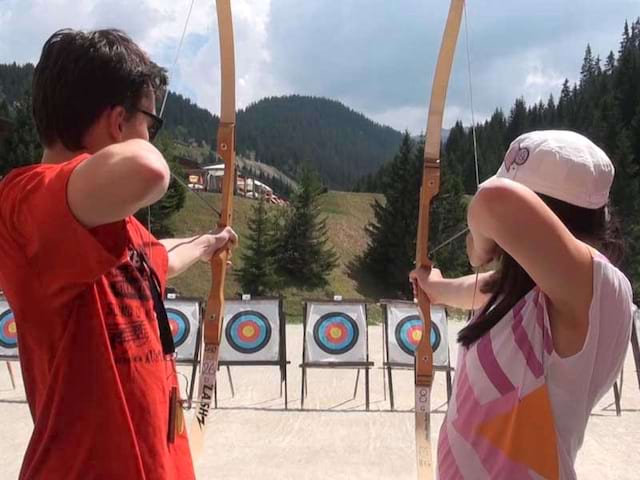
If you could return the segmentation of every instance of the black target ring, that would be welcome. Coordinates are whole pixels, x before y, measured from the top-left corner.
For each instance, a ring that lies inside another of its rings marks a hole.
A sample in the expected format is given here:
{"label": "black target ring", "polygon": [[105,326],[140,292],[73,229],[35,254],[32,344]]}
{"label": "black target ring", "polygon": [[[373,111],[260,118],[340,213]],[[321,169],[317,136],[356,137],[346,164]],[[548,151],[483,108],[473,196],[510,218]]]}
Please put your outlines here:
{"label": "black target ring", "polygon": [[[422,321],[419,315],[409,315],[398,322],[394,333],[397,344],[406,355],[414,356],[415,351],[422,335]],[[430,336],[432,351],[436,351],[440,346],[442,338],[440,330],[438,326],[435,322],[431,322],[431,329]]]}
{"label": "black target ring", "polygon": [[190,332],[190,323],[187,316],[179,310],[172,308],[167,308],[166,311],[173,338],[174,344],[176,348],[180,347],[188,339]]}
{"label": "black target ring", "polygon": [[315,324],[313,331],[313,337],[317,346],[326,353],[333,355],[339,355],[349,352],[356,344],[359,337],[359,327],[355,320],[347,314],[340,312],[332,312],[321,316]]}
{"label": "black target ring", "polygon": [[267,346],[271,338],[272,332],[272,328],[270,323],[266,316],[259,312],[250,310],[237,313],[229,320],[225,329],[225,336],[231,348],[243,354],[253,354],[258,352]]}

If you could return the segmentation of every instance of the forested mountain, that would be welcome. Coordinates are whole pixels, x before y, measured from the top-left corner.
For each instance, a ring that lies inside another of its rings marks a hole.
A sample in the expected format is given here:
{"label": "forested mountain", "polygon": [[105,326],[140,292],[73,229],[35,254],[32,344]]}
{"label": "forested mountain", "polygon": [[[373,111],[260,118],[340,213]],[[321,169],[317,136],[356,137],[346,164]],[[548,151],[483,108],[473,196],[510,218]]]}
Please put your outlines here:
{"label": "forested mountain", "polygon": [[239,150],[247,149],[255,151],[258,160],[274,166],[296,178],[302,165],[306,163],[319,172],[321,179],[332,189],[349,188],[359,176],[376,170],[387,160],[392,158],[401,140],[401,133],[375,123],[337,101],[321,98],[294,95],[292,96],[266,98],[239,112],[237,123],[237,135]]}
{"label": "forested mountain", "polygon": [[[262,99],[237,113],[237,150],[244,155],[254,151],[257,161],[274,166],[292,178],[298,178],[303,165],[307,164],[319,173],[323,182],[333,189],[351,188],[359,177],[374,172],[386,161],[392,158],[401,140],[401,134],[389,127],[379,125],[337,101],[323,98],[295,95]],[[200,108],[184,97],[171,93],[168,99],[165,114],[167,125],[182,140],[192,139],[215,146],[215,134],[219,119],[206,110]]]}
{"label": "forested mountain", "polygon": [[[393,129],[379,125],[336,101],[323,98],[294,95],[262,99],[237,113],[237,152],[247,156],[254,151],[256,161],[274,166],[296,180],[305,164],[318,172],[323,183],[333,189],[350,189],[360,176],[374,172],[386,161],[392,158],[401,140],[401,134]],[[181,95],[170,92],[164,112],[166,129],[177,139],[183,142],[204,143],[214,148],[219,118]],[[0,65],[0,116],[2,116],[2,100],[10,107],[30,90],[33,65],[18,65],[14,64]]]}

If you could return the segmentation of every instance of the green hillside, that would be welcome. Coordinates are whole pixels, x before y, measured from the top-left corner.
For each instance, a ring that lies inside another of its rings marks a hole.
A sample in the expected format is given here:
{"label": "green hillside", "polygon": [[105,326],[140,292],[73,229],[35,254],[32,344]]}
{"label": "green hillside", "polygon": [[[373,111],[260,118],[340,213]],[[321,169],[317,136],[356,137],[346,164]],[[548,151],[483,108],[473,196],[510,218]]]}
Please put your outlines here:
{"label": "green hillside", "polygon": [[[322,210],[327,218],[330,240],[340,259],[340,264],[330,277],[330,284],[326,289],[304,290],[288,288],[281,292],[285,300],[285,310],[289,322],[299,322],[302,318],[302,301],[306,298],[331,298],[335,295],[341,295],[346,299],[365,298],[363,284],[369,283],[366,278],[357,280],[350,273],[349,265],[356,255],[363,251],[366,245],[365,226],[371,219],[371,204],[376,195],[361,193],[330,192],[319,197]],[[195,235],[209,230],[217,220],[210,210],[192,194],[188,194],[185,207],[169,222],[178,237]],[[183,295],[206,299],[210,288],[210,269],[208,264],[202,263],[195,266],[183,275],[170,280],[170,285],[174,287]],[[234,227],[240,237],[240,245],[233,258],[234,269],[240,266],[240,259],[243,249],[242,237],[246,235],[253,200],[234,197]],[[242,293],[232,269],[227,279],[226,296],[231,297]],[[203,194],[204,198],[214,206],[219,207],[220,201],[220,194]],[[376,306],[369,309],[371,321],[380,321],[380,311]],[[275,210],[283,207],[268,205],[268,209]],[[372,302],[378,298],[369,298]]]}

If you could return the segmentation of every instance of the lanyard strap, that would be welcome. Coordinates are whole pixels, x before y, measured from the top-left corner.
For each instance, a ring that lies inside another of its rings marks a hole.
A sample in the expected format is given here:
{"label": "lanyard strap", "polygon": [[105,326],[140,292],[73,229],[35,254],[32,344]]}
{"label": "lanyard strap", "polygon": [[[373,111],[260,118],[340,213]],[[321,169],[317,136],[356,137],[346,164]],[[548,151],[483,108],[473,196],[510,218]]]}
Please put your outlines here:
{"label": "lanyard strap", "polygon": [[155,314],[157,319],[160,338],[164,355],[173,355],[175,352],[175,346],[166,310],[162,298],[159,279],[155,271],[151,266],[143,252],[135,250],[140,259],[146,271],[150,290],[152,297]]}

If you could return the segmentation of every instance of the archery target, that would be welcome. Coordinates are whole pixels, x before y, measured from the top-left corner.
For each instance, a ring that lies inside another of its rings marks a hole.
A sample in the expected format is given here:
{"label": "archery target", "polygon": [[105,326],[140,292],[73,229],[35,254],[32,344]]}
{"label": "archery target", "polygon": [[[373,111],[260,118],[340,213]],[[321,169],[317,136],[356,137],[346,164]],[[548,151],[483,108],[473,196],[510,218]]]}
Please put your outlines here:
{"label": "archery target", "polygon": [[190,331],[190,324],[187,316],[182,312],[173,308],[167,308],[166,310],[175,347],[178,348],[183,345],[188,338]]}
{"label": "archery target", "polygon": [[5,357],[13,357],[18,358],[18,345],[16,324],[14,315],[5,299],[0,299],[0,356]]}
{"label": "archery target", "polygon": [[[422,336],[422,322],[416,305],[412,303],[398,302],[385,304],[387,311],[387,336],[389,359],[391,363],[407,364],[414,365],[414,353]],[[431,315],[432,319],[430,337],[435,366],[449,366],[449,362],[446,313],[443,307],[437,306],[431,306]]]}
{"label": "archery target", "polygon": [[355,320],[345,313],[339,312],[332,312],[324,315],[318,319],[314,326],[313,333],[313,338],[318,347],[326,353],[333,355],[340,355],[348,352],[356,345],[359,335],[359,328]]}
{"label": "archery target", "polygon": [[309,302],[307,306],[306,347],[307,362],[367,362],[367,337],[366,312],[364,304],[353,304],[339,302],[333,303],[319,303]]}
{"label": "archery target", "polygon": [[176,350],[176,360],[179,362],[192,362],[194,359],[197,341],[197,332],[201,317],[201,306],[199,300],[175,298],[177,299],[166,299],[164,302]]}
{"label": "archery target", "polygon": [[[399,347],[408,355],[414,355],[423,334],[422,322],[419,315],[410,315],[399,321],[394,330],[395,337]],[[437,350],[441,342],[441,334],[438,325],[432,322],[431,331],[431,342],[432,350]]]}
{"label": "archery target", "polygon": [[271,335],[271,326],[267,318],[259,312],[248,310],[250,311],[239,312],[229,319],[225,328],[225,333],[226,339],[232,349],[244,354],[250,354],[258,352],[264,348],[269,342]]}
{"label": "archery target", "polygon": [[220,352],[220,361],[239,361],[249,363],[259,361],[279,361],[280,355],[280,312],[278,299],[254,299],[250,300],[225,300],[224,334]]}

